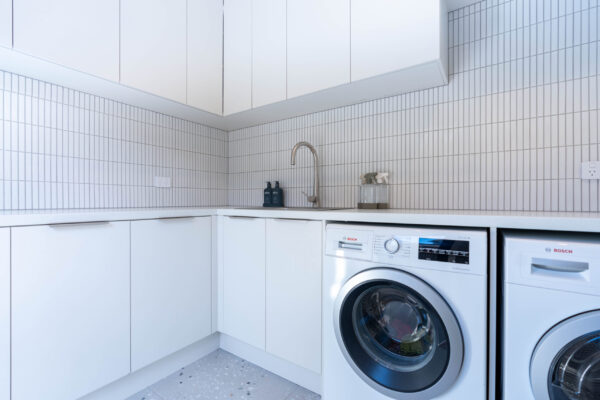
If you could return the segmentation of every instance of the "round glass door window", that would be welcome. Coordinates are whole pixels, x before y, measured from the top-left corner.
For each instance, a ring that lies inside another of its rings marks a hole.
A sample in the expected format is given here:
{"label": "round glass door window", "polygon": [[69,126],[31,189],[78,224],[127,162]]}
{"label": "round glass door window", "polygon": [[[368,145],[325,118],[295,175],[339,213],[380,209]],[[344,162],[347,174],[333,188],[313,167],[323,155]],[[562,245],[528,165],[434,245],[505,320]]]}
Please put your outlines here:
{"label": "round glass door window", "polygon": [[345,355],[353,367],[360,375],[369,379],[372,386],[384,388],[384,392],[389,395],[393,392],[408,394],[427,391],[449,376],[456,377],[462,364],[463,342],[456,319],[443,299],[430,287],[418,279],[406,274],[410,282],[402,282],[398,280],[378,279],[359,282],[344,294],[344,300],[339,304],[338,315],[338,339]]}
{"label": "round glass door window", "polygon": [[549,386],[550,398],[553,400],[596,400],[600,399],[600,331],[597,331],[581,337],[573,341],[563,348],[554,361],[549,378]]}

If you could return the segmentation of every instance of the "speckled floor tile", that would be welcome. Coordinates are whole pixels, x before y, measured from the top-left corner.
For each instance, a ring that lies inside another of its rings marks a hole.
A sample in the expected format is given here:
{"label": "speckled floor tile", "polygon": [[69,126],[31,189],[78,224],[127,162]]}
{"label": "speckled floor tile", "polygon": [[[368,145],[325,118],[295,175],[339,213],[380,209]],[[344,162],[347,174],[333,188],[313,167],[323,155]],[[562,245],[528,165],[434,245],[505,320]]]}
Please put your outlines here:
{"label": "speckled floor tile", "polygon": [[163,398],[151,390],[149,389],[144,389],[144,390],[128,398],[127,400],[164,400]]}
{"label": "speckled floor tile", "polygon": [[317,394],[306,389],[302,387],[298,386],[297,389],[292,392],[285,400],[320,400],[321,397]]}
{"label": "speckled floor tile", "polygon": [[289,400],[319,400],[320,396],[242,359],[222,350],[218,350],[160,381],[127,400],[141,400],[144,396],[146,400]]}

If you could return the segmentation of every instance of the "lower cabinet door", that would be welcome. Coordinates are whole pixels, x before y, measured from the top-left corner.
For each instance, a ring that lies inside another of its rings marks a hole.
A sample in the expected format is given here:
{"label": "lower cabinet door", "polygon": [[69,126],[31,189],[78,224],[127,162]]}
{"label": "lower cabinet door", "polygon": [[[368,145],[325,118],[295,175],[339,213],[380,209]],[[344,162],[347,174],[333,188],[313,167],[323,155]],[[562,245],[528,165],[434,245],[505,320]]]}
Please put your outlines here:
{"label": "lower cabinet door", "polygon": [[10,228],[4,228],[0,230],[0,399],[10,399]]}
{"label": "lower cabinet door", "polygon": [[261,218],[231,217],[225,217],[223,224],[223,282],[222,305],[223,311],[222,329],[224,333],[262,350],[265,350],[265,220]]}
{"label": "lower cabinet door", "polygon": [[179,350],[211,334],[211,267],[212,263],[211,224],[211,217],[199,217],[197,218],[179,218],[137,221],[131,222],[131,302],[131,322],[132,370],[137,370]]}
{"label": "lower cabinet door", "polygon": [[73,224],[12,228],[12,400],[67,400],[76,399],[122,377],[130,372],[129,222]]}
{"label": "lower cabinet door", "polygon": [[322,223],[318,221],[288,220],[282,219],[268,219],[267,223],[266,270],[266,348],[268,352],[317,373],[321,373],[321,319]]}

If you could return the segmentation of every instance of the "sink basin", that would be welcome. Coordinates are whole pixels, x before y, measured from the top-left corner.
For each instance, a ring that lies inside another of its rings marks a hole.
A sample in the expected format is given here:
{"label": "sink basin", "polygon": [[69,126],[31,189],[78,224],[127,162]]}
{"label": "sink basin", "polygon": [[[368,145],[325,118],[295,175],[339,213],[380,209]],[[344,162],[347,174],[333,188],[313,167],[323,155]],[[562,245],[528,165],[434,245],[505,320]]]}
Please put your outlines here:
{"label": "sink basin", "polygon": [[333,207],[318,207],[320,208],[314,207],[236,207],[233,209],[250,210],[273,210],[296,211],[326,211],[343,210],[349,208]]}

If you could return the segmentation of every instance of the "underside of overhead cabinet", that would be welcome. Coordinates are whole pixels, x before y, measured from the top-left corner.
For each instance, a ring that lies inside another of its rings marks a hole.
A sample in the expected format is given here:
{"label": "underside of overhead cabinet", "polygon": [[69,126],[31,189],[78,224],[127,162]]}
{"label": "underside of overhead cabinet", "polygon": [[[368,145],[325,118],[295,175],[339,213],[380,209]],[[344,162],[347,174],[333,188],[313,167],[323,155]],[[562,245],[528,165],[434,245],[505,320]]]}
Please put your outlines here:
{"label": "underside of overhead cabinet", "polygon": [[290,99],[280,102],[225,116],[225,130],[233,130],[325,110],[354,104],[369,100],[388,97],[396,95],[444,85],[448,83],[447,67],[440,59],[399,71],[357,81]]}

